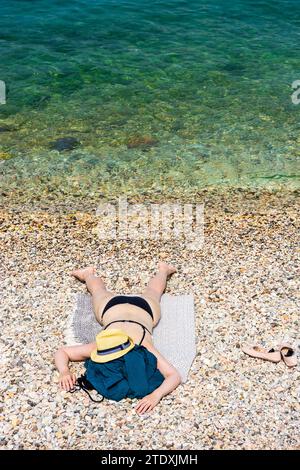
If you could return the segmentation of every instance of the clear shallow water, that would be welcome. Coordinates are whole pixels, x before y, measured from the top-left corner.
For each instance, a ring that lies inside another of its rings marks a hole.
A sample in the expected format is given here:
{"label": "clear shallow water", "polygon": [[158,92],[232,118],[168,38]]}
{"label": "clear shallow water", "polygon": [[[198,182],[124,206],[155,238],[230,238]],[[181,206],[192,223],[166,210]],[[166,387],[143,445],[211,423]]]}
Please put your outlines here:
{"label": "clear shallow water", "polygon": [[[154,1],[148,4],[140,0],[76,0],[72,1],[38,0],[2,0],[0,20],[0,79],[5,81],[8,89],[7,104],[0,106],[0,158],[1,185],[7,190],[18,186],[30,191],[60,189],[70,193],[96,191],[102,194],[163,192],[167,193],[193,191],[210,185],[275,186],[281,185],[299,187],[300,163],[300,106],[291,104],[292,82],[300,78],[300,12],[297,0],[234,0]],[[76,138],[81,144],[75,149],[60,153],[49,148],[51,141],[67,136]],[[1,132],[4,125],[9,126],[10,131]]]}

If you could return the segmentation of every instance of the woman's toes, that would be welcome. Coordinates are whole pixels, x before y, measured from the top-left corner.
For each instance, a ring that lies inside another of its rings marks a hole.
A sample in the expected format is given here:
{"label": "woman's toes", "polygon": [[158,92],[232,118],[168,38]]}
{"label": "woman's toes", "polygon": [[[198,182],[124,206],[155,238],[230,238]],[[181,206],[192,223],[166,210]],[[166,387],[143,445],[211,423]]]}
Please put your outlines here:
{"label": "woman's toes", "polygon": [[71,275],[82,281],[84,281],[87,276],[96,273],[96,268],[94,267],[93,267],[82,268],[84,269],[73,270],[71,273]]}
{"label": "woman's toes", "polygon": [[170,275],[176,272],[178,270],[175,267],[164,262],[159,262],[159,266],[158,266],[160,271],[163,271],[167,272],[168,275]]}

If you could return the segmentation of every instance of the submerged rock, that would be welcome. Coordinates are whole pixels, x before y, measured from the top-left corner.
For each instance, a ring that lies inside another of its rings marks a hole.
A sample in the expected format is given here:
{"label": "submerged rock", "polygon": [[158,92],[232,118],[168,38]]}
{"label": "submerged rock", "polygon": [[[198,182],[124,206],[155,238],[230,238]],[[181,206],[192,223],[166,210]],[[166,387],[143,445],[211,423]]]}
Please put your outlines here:
{"label": "submerged rock", "polygon": [[52,150],[56,150],[60,152],[63,151],[68,151],[72,150],[80,145],[80,141],[77,139],[73,137],[63,137],[65,138],[60,138],[52,142],[50,142],[50,147]]}
{"label": "submerged rock", "polygon": [[15,130],[13,127],[6,125],[0,125],[0,133],[9,132],[11,132]]}
{"label": "submerged rock", "polygon": [[6,160],[12,157],[11,156],[8,152],[7,152],[0,151],[0,160]]}
{"label": "submerged rock", "polygon": [[50,95],[46,95],[44,96],[39,96],[33,97],[31,101],[31,105],[35,107],[42,107],[46,106],[51,99],[51,97]]}
{"label": "submerged rock", "polygon": [[225,64],[221,68],[221,70],[229,73],[235,75],[240,75],[244,73],[246,69],[245,65],[241,63],[231,63],[233,62]]}
{"label": "submerged rock", "polygon": [[140,148],[145,149],[149,148],[158,144],[158,140],[149,136],[137,136],[130,138],[127,142],[127,147],[128,149],[135,148]]}

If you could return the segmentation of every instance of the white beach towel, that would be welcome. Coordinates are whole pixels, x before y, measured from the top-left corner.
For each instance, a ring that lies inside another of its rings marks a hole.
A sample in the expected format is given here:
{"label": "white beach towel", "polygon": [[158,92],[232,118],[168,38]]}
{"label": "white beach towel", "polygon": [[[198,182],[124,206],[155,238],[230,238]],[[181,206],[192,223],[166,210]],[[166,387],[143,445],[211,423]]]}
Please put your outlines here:
{"label": "white beach towel", "polygon": [[[153,337],[154,345],[169,362],[177,369],[181,376],[183,382],[187,381],[189,370],[196,355],[195,330],[194,300],[192,295],[181,295],[175,296],[168,294],[164,294],[161,299],[161,318],[158,324],[153,331]],[[90,294],[76,294],[76,306],[70,317],[68,327],[66,333],[66,340],[67,344],[85,344],[94,341],[97,334],[102,328],[96,319],[94,314]]]}

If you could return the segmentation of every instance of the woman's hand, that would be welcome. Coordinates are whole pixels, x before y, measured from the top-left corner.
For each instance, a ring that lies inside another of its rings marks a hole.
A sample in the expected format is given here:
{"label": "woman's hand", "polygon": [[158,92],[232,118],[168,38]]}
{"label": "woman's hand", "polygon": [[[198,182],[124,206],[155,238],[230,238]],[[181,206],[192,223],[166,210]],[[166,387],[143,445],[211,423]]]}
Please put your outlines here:
{"label": "woman's hand", "polygon": [[62,373],[61,373],[59,377],[59,383],[62,389],[66,391],[70,391],[74,386],[76,382],[76,376],[69,371],[67,371]]}
{"label": "woman's hand", "polygon": [[95,342],[87,344],[72,346],[67,346],[59,348],[56,352],[54,357],[56,366],[60,374],[59,377],[59,383],[62,389],[66,391],[70,390],[74,387],[76,380],[75,375],[70,372],[68,367],[69,361],[83,361],[89,357],[91,353],[97,346]]}
{"label": "woman's hand", "polygon": [[161,398],[161,396],[156,390],[150,394],[145,396],[145,397],[140,400],[135,408],[138,414],[143,414],[152,411],[154,407],[158,404]]}

